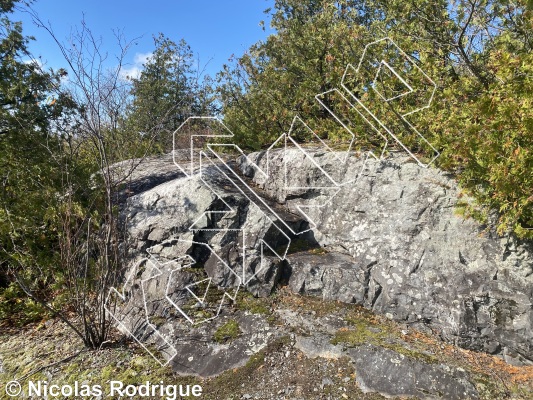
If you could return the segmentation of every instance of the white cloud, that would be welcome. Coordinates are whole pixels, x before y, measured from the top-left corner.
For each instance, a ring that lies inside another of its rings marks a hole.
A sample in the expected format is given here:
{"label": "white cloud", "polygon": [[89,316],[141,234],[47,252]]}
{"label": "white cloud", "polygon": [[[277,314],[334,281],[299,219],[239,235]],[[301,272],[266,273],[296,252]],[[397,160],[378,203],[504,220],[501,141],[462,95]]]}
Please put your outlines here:
{"label": "white cloud", "polygon": [[134,63],[138,65],[142,65],[145,64],[152,58],[153,54],[152,52],[147,52],[149,53],[136,53],[134,57]]}
{"label": "white cloud", "polygon": [[40,59],[32,58],[33,59],[29,59],[22,61],[26,64],[32,64],[36,65],[39,69],[43,70],[44,69],[44,65],[42,61]]}
{"label": "white cloud", "polygon": [[123,66],[119,74],[121,79],[125,80],[138,79],[140,76],[145,64],[149,61],[153,54],[154,53],[137,53],[134,55],[134,59],[133,63],[128,66]]}
{"label": "white cloud", "polygon": [[127,67],[123,67],[120,72],[119,75],[121,79],[126,80],[138,79],[141,73],[142,69],[134,65],[135,66]]}

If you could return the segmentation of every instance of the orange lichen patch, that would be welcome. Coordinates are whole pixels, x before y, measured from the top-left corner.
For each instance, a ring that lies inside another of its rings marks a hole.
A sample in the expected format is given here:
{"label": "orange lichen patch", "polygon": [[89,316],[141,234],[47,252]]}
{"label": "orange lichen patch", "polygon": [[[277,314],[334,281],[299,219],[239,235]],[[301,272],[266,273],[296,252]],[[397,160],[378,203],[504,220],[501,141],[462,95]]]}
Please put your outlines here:
{"label": "orange lichen patch", "polygon": [[521,370],[511,372],[512,378],[514,382],[519,383],[528,383],[533,384],[533,366],[527,366],[523,367],[518,367],[516,368],[521,368]]}
{"label": "orange lichen patch", "polygon": [[413,344],[421,344],[429,350],[431,350],[437,354],[445,352],[449,354],[455,352],[458,348],[450,344],[445,343],[439,340],[417,331],[413,330],[408,333],[402,337],[403,341]]}
{"label": "orange lichen patch", "polygon": [[408,333],[402,338],[407,341],[411,341],[416,342],[414,341],[422,342],[431,346],[439,346],[443,344],[443,342],[438,339],[434,336],[430,336],[426,334],[413,329],[410,329]]}
{"label": "orange lichen patch", "polygon": [[496,377],[503,383],[507,382],[511,384],[526,384],[533,387],[533,366],[514,366],[507,363],[500,358],[492,355],[461,349],[456,352],[456,358],[461,358],[470,365],[471,369],[477,372]]}

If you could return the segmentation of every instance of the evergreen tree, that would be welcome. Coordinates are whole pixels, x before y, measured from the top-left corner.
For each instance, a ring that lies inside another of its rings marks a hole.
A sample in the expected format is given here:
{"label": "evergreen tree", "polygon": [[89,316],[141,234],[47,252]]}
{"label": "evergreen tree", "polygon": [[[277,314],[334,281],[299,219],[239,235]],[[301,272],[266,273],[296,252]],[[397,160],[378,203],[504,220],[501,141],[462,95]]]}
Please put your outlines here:
{"label": "evergreen tree", "polygon": [[155,50],[144,66],[139,78],[133,79],[131,92],[133,100],[129,113],[128,128],[141,135],[150,138],[154,138],[159,151],[167,152],[172,150],[172,133],[190,116],[209,112],[205,105],[200,83],[198,73],[194,64],[195,60],[189,45],[183,40],[176,43],[162,34],[154,37]]}
{"label": "evergreen tree", "polygon": [[[57,91],[63,70],[59,73],[43,72],[38,62],[32,60],[26,47],[30,38],[23,36],[21,23],[10,21],[9,16],[16,4],[14,0],[2,0],[0,4],[0,225],[0,304],[7,299],[1,293],[18,293],[18,286],[13,282],[14,276],[11,272],[24,270],[28,279],[34,282],[37,287],[42,286],[49,276],[47,268],[54,263],[54,248],[57,244],[46,229],[51,210],[57,198],[56,193],[61,183],[60,163],[61,153],[61,138],[51,131],[64,111],[73,105],[68,98]],[[53,100],[47,100],[51,93],[55,95]],[[13,307],[21,302],[13,302]]]}
{"label": "evergreen tree", "polygon": [[[533,237],[533,199],[531,195],[533,154],[531,128],[530,55],[533,48],[533,25],[531,1],[467,0],[452,1],[352,0],[276,0],[270,13],[276,33],[252,46],[243,56],[237,58],[217,76],[225,124],[235,133],[235,139],[241,147],[256,149],[267,146],[289,129],[296,114],[320,136],[336,145],[350,137],[315,99],[315,95],[339,87],[347,64],[357,65],[367,44],[388,36],[436,82],[438,87],[431,108],[406,117],[441,154],[437,165],[456,174],[459,181],[478,201],[477,205],[466,207],[468,213],[486,221],[491,209],[499,212],[499,232],[513,231],[521,236]],[[375,109],[411,152],[432,158],[431,149],[419,140],[410,128],[398,134],[408,124],[397,116],[403,113],[396,105],[413,107],[416,95],[406,96],[395,102],[384,102],[372,88],[380,58],[364,72],[368,75],[353,85],[360,97]],[[321,101],[350,123],[357,147],[381,150],[382,143],[367,123],[341,98],[325,94]],[[389,89],[402,91],[402,85],[395,83]],[[304,131],[296,136],[301,141],[307,141]]]}

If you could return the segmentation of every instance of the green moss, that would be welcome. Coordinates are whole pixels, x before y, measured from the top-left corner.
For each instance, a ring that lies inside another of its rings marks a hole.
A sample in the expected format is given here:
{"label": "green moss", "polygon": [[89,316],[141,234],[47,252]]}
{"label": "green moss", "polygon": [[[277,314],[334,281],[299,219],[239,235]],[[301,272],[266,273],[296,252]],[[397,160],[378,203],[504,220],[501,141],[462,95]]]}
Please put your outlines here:
{"label": "green moss", "polygon": [[214,317],[215,315],[211,312],[206,310],[200,309],[198,309],[194,311],[193,310],[192,315],[193,317],[196,325],[202,323],[204,321]]}
{"label": "green moss", "polygon": [[103,382],[105,382],[109,381],[116,376],[116,368],[112,366],[106,366],[101,370],[101,374],[100,376]]}
{"label": "green moss", "polygon": [[455,215],[459,217],[463,217],[465,219],[467,218],[465,214],[466,214],[466,212],[465,208],[461,207],[456,207],[453,212],[454,212]]}
{"label": "green moss", "polygon": [[[225,298],[224,302],[229,301],[224,297],[225,292],[212,283],[209,282],[207,275],[203,269],[194,269],[199,272],[195,275],[196,284],[190,288],[194,293],[197,298],[187,293],[188,300],[180,306],[183,311],[192,317],[195,321],[199,322],[216,317],[218,313],[218,308],[222,299]],[[203,300],[202,304],[197,300],[199,299]]]}
{"label": "green moss", "polygon": [[379,327],[364,319],[356,319],[348,316],[347,321],[350,325],[355,327],[355,329],[342,329],[338,330],[330,342],[335,345],[340,344],[344,344],[355,347],[365,344],[370,344],[391,350],[410,358],[424,362],[429,364],[438,362],[437,357],[417,349],[407,347],[407,344],[400,339],[395,331],[386,325],[379,325]]}
{"label": "green moss", "polygon": [[265,353],[262,352],[252,355],[246,364],[243,368],[248,371],[254,371],[262,365],[264,361],[265,357]]}
{"label": "green moss", "polygon": [[[339,311],[339,304],[333,301],[324,301],[321,299],[316,297],[310,298],[312,297],[305,297],[305,301],[302,306],[306,309],[312,311],[316,313],[316,317],[322,317],[330,315]],[[347,309],[352,305],[346,305]],[[311,298],[312,302],[308,302]]]}
{"label": "green moss", "polygon": [[205,275],[204,265],[199,263],[197,263],[192,266],[188,267],[184,267],[180,269],[180,272],[184,273],[186,272],[194,274],[194,275],[205,276],[206,274]]}
{"label": "green moss", "polygon": [[287,336],[283,336],[273,341],[260,351],[252,355],[246,364],[239,369],[226,371],[211,381],[209,386],[212,390],[208,391],[206,386],[206,392],[218,399],[220,398],[231,399],[234,394],[236,399],[242,398],[237,394],[242,390],[243,384],[248,386],[250,377],[254,376],[259,368],[264,364],[265,356],[268,354],[272,354],[290,342],[290,338]]}
{"label": "green moss", "polygon": [[471,378],[473,384],[478,392],[480,399],[506,399],[510,397],[508,391],[492,377],[482,374],[477,374]]}
{"label": "green moss", "polygon": [[237,321],[232,319],[227,322],[223,325],[217,329],[213,336],[214,341],[218,343],[225,343],[234,339],[238,337],[241,332]]}
{"label": "green moss", "polygon": [[[253,355],[243,367],[225,372],[217,377],[206,379],[176,376],[168,365],[162,366],[133,341],[124,342],[120,345],[105,348],[100,351],[86,351],[64,363],[39,371],[42,367],[57,361],[58,349],[62,358],[80,350],[81,342],[67,339],[73,337],[67,329],[61,330],[55,325],[48,335],[46,326],[34,332],[47,340],[31,341],[36,344],[29,347],[26,335],[9,336],[0,333],[0,349],[4,372],[0,374],[0,382],[4,382],[31,372],[38,371],[23,379],[23,386],[30,380],[51,380],[55,383],[62,384],[85,381],[106,386],[110,380],[119,380],[127,384],[139,384],[145,382],[171,382],[177,384],[202,384],[205,400],[224,399],[239,399],[249,385],[260,385],[263,380],[272,376],[268,362],[265,366],[265,358],[272,354],[284,354],[291,341],[287,336],[274,340],[259,352]],[[480,373],[480,364],[471,365],[464,357],[455,358],[456,353],[446,351],[427,340],[420,333],[404,335],[401,330],[405,328],[383,317],[377,316],[359,306],[299,296],[286,295],[280,290],[267,299],[258,299],[246,292],[241,292],[237,300],[237,307],[256,311],[274,308],[289,308],[305,314],[312,313],[314,318],[327,315],[335,315],[344,318],[346,326],[338,331],[332,341],[335,345],[341,343],[347,346],[356,346],[366,343],[387,348],[405,356],[428,363],[438,360],[447,366],[464,368],[480,394],[479,399],[530,399],[531,383],[514,383],[511,379],[498,378],[508,376],[498,369],[487,375]],[[340,393],[344,393],[350,398],[381,399],[380,394],[362,395],[353,378],[348,382],[338,384],[346,388],[346,392],[337,391],[337,386],[325,386],[324,393],[328,392],[336,399]],[[217,321],[221,325],[218,332],[222,341],[232,340],[226,329],[241,334],[237,322],[227,319]],[[348,357],[333,361],[335,371],[344,368],[343,376],[350,376],[356,373]],[[324,362],[317,363],[298,354],[298,359],[288,358],[288,362],[304,366],[301,371],[311,370]],[[275,320],[277,313],[269,312],[262,318]],[[313,381],[314,375],[304,376],[306,384]],[[153,354],[159,354],[155,346],[147,346]],[[314,398],[312,393],[307,393],[308,398]],[[0,386],[0,399],[5,399],[2,395]]]}
{"label": "green moss", "polygon": [[241,291],[238,296],[236,303],[237,308],[242,311],[247,311],[253,314],[260,314],[265,315],[270,314],[270,308],[268,300],[264,299],[256,298],[248,292],[243,292]]}
{"label": "green moss", "polygon": [[279,319],[276,314],[270,314],[266,319],[267,323],[270,325],[274,325],[278,324],[279,320]]}
{"label": "green moss", "polygon": [[327,250],[325,248],[321,247],[317,247],[309,250],[310,253],[317,255],[323,255],[327,253]]}
{"label": "green moss", "polygon": [[427,364],[435,364],[439,362],[438,358],[430,354],[413,349],[407,348],[400,344],[387,344],[382,346],[387,348],[412,359],[418,360],[423,362]]}
{"label": "green moss", "polygon": [[335,345],[342,343],[355,347],[366,343],[377,344],[383,341],[385,337],[384,333],[377,328],[371,328],[366,322],[366,321],[353,321],[350,325],[355,325],[355,329],[348,329],[344,328],[337,331],[331,340],[331,343]]}
{"label": "green moss", "polygon": [[150,318],[150,322],[155,325],[158,326],[162,325],[163,324],[167,321],[167,319],[160,316],[154,316]]}

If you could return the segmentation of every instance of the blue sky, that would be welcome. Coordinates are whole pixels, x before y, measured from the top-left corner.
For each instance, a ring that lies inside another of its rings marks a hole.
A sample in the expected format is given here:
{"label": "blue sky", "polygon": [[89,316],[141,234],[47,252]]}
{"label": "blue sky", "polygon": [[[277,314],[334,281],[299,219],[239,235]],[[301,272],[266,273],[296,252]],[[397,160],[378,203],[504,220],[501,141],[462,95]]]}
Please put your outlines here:
{"label": "blue sky", "polygon": [[[113,29],[122,29],[127,40],[137,38],[125,61],[130,72],[138,71],[146,57],[154,48],[152,36],[161,32],[176,42],[183,38],[190,45],[194,53],[199,55],[201,66],[207,63],[206,72],[214,76],[233,53],[237,56],[243,54],[249,46],[274,32],[269,29],[269,17],[262,12],[273,5],[274,0],[154,0],[150,1],[92,0],[85,1],[73,0],[37,0],[32,7],[44,22],[48,21],[59,39],[66,40],[73,28],[79,25],[83,18],[95,36],[102,38],[102,46],[111,56],[116,53],[116,40],[113,35]],[[16,12],[12,17],[23,22],[24,34],[36,37],[36,41],[31,43],[30,49],[36,59],[40,56],[46,67],[58,68],[66,66],[57,47],[45,30],[36,27],[25,13]],[[265,31],[258,25],[261,20],[265,21]]]}

